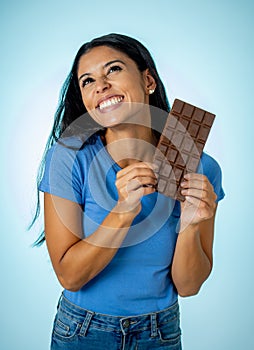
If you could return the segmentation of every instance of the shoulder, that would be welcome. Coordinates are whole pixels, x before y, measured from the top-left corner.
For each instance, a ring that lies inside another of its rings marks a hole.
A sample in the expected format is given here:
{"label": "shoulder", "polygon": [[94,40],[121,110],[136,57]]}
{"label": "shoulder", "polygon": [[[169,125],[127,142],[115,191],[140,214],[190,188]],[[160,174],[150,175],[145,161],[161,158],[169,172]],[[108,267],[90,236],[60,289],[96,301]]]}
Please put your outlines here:
{"label": "shoulder", "polygon": [[91,142],[85,142],[81,138],[75,137],[71,137],[59,139],[54,145],[50,147],[46,154],[46,162],[49,162],[57,164],[64,164],[79,161],[85,157],[83,156],[88,156],[93,153],[99,150],[100,146],[99,139],[99,135],[93,135]]}

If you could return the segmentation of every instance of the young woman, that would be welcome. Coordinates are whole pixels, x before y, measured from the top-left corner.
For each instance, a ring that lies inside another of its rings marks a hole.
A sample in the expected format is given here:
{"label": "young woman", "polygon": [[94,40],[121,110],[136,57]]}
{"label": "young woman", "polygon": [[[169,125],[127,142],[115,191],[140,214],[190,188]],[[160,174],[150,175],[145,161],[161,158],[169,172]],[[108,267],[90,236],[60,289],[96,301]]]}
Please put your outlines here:
{"label": "young woman", "polygon": [[44,193],[45,237],[41,236],[37,243],[42,243],[45,238],[55,272],[64,290],[59,301],[52,334],[51,349],[181,349],[181,336],[177,295],[188,296],[196,294],[211,272],[215,214],[217,203],[224,195],[221,183],[221,169],[214,159],[203,152],[197,173],[187,175],[181,186],[186,199],[182,204],[157,192],[155,170],[152,160],[160,132],[170,107],[164,89],[151,56],[145,47],[135,39],[120,34],[110,34],[95,39],[81,47],[76,56],[70,73],[63,88],[39,181],[39,189]]}

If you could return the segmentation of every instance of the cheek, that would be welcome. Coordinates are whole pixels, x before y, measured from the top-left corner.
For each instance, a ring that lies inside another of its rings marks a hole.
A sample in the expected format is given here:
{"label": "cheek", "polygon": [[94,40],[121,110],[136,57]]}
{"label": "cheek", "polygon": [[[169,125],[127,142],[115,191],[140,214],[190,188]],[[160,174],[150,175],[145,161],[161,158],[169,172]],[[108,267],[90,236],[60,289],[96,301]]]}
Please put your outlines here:
{"label": "cheek", "polygon": [[146,99],[146,91],[143,83],[139,81],[137,81],[130,89],[132,96],[133,99],[137,102],[145,103]]}
{"label": "cheek", "polygon": [[85,94],[81,92],[81,94],[82,100],[84,105],[87,110],[91,110],[91,101],[89,104],[90,99],[88,98],[87,94]]}
{"label": "cheek", "polygon": [[145,88],[145,84],[143,80],[141,79],[137,79],[137,80],[132,82],[132,88],[133,88],[132,90],[136,92],[136,94],[140,95],[140,96],[145,94],[146,89]]}
{"label": "cheek", "polygon": [[87,102],[85,97],[82,93],[81,97],[82,95],[82,100],[85,107],[87,107]]}

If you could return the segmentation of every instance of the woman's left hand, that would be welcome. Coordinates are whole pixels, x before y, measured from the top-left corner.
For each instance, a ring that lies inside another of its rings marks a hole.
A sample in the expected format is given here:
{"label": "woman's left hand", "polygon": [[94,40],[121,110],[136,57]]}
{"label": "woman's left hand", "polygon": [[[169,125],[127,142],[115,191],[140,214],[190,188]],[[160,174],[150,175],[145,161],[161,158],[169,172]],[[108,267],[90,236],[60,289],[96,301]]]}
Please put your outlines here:
{"label": "woman's left hand", "polygon": [[214,216],[216,208],[216,200],[217,196],[214,191],[213,187],[206,176],[201,174],[195,173],[189,173],[184,176],[184,179],[181,184],[181,194],[185,196],[186,200],[183,202],[181,202],[181,226],[180,231],[182,231],[188,226],[197,224]]}

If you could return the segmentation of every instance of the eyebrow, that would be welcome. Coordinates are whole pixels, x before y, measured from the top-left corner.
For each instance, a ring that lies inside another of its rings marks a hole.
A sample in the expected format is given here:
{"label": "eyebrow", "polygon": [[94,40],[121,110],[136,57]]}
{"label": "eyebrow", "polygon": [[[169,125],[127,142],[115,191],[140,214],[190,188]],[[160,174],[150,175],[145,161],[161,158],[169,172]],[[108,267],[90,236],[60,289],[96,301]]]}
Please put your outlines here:
{"label": "eyebrow", "polygon": [[[106,64],[102,67],[105,68],[114,63],[119,62],[125,65],[126,65],[125,62],[121,61],[123,60],[117,59],[115,60],[113,60],[106,63]],[[85,73],[81,75],[78,80],[80,81],[84,76],[88,76],[92,74],[90,73]]]}

